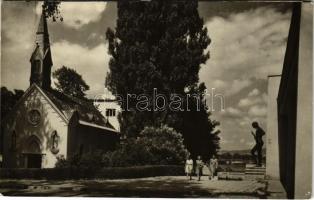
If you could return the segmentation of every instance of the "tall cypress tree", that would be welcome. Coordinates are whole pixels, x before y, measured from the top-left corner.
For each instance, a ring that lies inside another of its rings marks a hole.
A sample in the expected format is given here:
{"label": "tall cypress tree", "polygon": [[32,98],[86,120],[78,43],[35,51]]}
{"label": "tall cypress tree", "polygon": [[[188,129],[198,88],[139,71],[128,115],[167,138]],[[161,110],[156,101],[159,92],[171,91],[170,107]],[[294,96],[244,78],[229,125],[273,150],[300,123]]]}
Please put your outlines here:
{"label": "tall cypress tree", "polygon": [[112,57],[109,64],[109,72],[106,79],[106,85],[114,94],[118,94],[123,97],[122,109],[126,110],[126,100],[128,94],[145,94],[153,97],[155,87],[170,103],[171,93],[184,96],[183,109],[189,104],[190,111],[175,111],[168,109],[161,111],[148,110],[142,112],[135,108],[137,100],[129,98],[127,111],[122,112],[120,119],[122,133],[129,137],[136,136],[146,126],[165,124],[173,127],[183,135],[185,143],[188,149],[194,156],[199,155],[208,157],[219,149],[217,132],[214,133],[214,128],[218,123],[209,119],[209,114],[201,101],[201,110],[197,111],[197,100],[187,100],[186,94],[203,94],[206,88],[204,84],[199,82],[199,75],[200,65],[206,62],[209,57],[209,52],[204,52],[210,42],[203,20],[199,16],[197,8],[198,4],[196,0],[171,1],[167,0],[154,0],[147,2],[124,0],[119,0],[117,25],[115,30],[108,29],[106,34],[109,45],[109,52]]}

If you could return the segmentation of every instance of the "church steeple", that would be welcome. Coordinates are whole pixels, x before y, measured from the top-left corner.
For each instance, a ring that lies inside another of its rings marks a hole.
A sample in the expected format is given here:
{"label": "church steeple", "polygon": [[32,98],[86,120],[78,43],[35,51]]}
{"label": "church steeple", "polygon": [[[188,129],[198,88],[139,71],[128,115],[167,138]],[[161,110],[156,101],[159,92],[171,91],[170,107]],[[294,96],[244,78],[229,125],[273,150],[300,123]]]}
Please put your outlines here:
{"label": "church steeple", "polygon": [[48,30],[47,19],[44,9],[42,9],[42,13],[36,34],[36,46],[32,54],[30,59],[31,65],[31,69],[30,84],[36,83],[36,84],[44,89],[50,89],[51,83],[51,68],[53,64],[52,61],[50,46]]}

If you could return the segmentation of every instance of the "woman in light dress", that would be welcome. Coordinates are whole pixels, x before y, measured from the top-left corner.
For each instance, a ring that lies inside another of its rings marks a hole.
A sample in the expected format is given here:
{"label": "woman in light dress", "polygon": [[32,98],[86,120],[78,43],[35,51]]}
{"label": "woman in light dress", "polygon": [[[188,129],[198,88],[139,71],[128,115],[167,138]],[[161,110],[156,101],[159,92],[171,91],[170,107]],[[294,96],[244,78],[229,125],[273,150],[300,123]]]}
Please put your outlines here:
{"label": "woman in light dress", "polygon": [[188,157],[185,164],[185,172],[188,179],[189,176],[191,181],[192,179],[193,164],[193,158],[192,160],[191,156],[188,156]]}
{"label": "woman in light dress", "polygon": [[214,178],[216,171],[218,167],[218,161],[216,157],[215,156],[214,154],[210,160],[209,165],[209,180],[212,180]]}
{"label": "woman in light dress", "polygon": [[202,172],[204,164],[204,163],[201,158],[201,156],[198,156],[196,162],[196,173],[198,177],[198,181],[199,181],[201,180]]}

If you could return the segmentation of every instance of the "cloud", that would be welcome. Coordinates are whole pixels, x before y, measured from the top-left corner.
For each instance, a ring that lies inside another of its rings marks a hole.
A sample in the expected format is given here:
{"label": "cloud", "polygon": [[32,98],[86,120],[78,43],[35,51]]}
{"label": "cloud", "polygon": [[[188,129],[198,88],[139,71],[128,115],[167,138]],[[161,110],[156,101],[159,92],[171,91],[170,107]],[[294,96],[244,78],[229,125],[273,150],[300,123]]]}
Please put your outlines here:
{"label": "cloud", "polygon": [[239,102],[238,106],[241,107],[247,107],[260,102],[260,99],[259,98],[253,99],[247,98],[243,98],[245,99],[241,99]]}
{"label": "cloud", "polygon": [[75,44],[70,43],[66,41],[62,41],[53,44],[51,48],[54,59],[54,65],[53,70],[56,70],[64,65],[74,69],[81,74],[83,78],[90,87],[89,95],[94,95],[98,94],[103,93],[105,76],[108,69],[108,64],[110,57],[107,53],[107,44],[100,44],[95,47],[90,49],[86,47]]}
{"label": "cloud", "polygon": [[277,74],[281,72],[285,50],[286,40],[288,34],[288,30],[290,22],[290,12],[285,13],[277,12],[275,8],[269,7],[262,7],[243,12],[232,14],[225,18],[219,17],[213,17],[204,24],[208,30],[209,37],[211,38],[212,42],[207,49],[210,51],[211,57],[202,67],[200,71],[200,80],[204,82],[209,89],[213,85],[217,85],[217,80],[224,82],[223,88],[226,93],[233,94],[241,90],[230,91],[230,85],[234,89],[233,83],[235,79],[240,80],[262,79],[266,79],[268,74]]}
{"label": "cloud", "polygon": [[[208,30],[208,34],[212,41],[209,47],[206,49],[210,51],[211,58],[205,64],[201,66],[200,75],[200,81],[204,82],[207,88],[215,87],[218,92],[226,96],[226,105],[225,112],[214,112],[212,118],[216,119],[221,122],[220,129],[225,140],[230,141],[237,141],[232,137],[244,138],[246,142],[239,144],[232,142],[227,144],[223,143],[221,149],[241,149],[250,148],[252,137],[250,133],[252,120],[258,121],[262,127],[266,127],[267,95],[267,76],[271,74],[280,74],[282,69],[286,44],[290,22],[291,12],[279,12],[275,5],[272,7],[256,7],[248,10],[236,12],[232,12],[232,14],[217,15],[213,15],[204,23]],[[224,5],[225,9],[229,6]]]}
{"label": "cloud", "polygon": [[[60,5],[60,13],[64,20],[63,23],[67,26],[77,29],[89,23],[98,21],[101,17],[102,12],[106,9],[107,2],[62,2]],[[37,14],[41,14],[41,5],[38,4],[37,8],[36,9]]]}
{"label": "cloud", "polygon": [[13,1],[14,2],[3,1],[2,4],[2,13],[1,24],[3,28],[2,30],[1,47],[1,85],[5,86],[11,90],[14,89],[21,89],[25,90],[29,86],[30,64],[29,60],[32,52],[35,46],[35,33],[39,19],[35,14],[35,9],[36,5],[33,1],[28,3]]}
{"label": "cloud", "polygon": [[256,88],[255,88],[250,92],[248,93],[247,97],[240,99],[240,100],[238,104],[239,107],[244,108],[254,105],[259,104],[266,104],[267,95],[265,93],[261,95],[259,95],[260,93],[258,89]]}
{"label": "cloud", "polygon": [[260,91],[256,88],[255,88],[247,95],[250,97],[259,95]]}
{"label": "cloud", "polygon": [[231,84],[231,88],[230,85],[228,90],[227,88],[225,94],[228,96],[235,94],[245,88],[251,84],[251,81],[246,79],[247,80],[243,80],[238,79],[234,80],[233,80]]}
{"label": "cloud", "polygon": [[251,107],[248,112],[249,115],[255,117],[265,117],[267,113],[267,108],[268,107],[259,105],[255,105]]}
{"label": "cloud", "polygon": [[[83,23],[91,23],[87,26],[83,26],[80,31],[64,23],[72,23],[70,19],[62,22],[54,23],[50,20],[48,22],[52,52],[52,57],[54,65],[52,71],[64,65],[75,68],[83,77],[91,87],[89,95],[102,92],[104,85],[109,59],[107,52],[107,45],[104,38],[106,28],[110,25],[115,24],[116,18],[116,3],[92,2],[81,2],[79,7],[76,11],[62,12],[62,14],[65,18],[69,15],[73,14],[72,18],[76,17],[81,18],[85,18]],[[6,1],[2,3],[3,9],[1,22],[3,27],[1,42],[2,47],[1,56],[1,85],[9,88],[10,90],[15,89],[21,89],[26,90],[29,85],[30,70],[31,66],[29,60],[35,45],[35,35],[38,25],[41,11],[41,7],[39,3],[35,2],[15,1],[11,2]],[[78,3],[70,2],[62,2],[61,8],[70,9],[74,9],[78,7]],[[95,22],[102,11],[104,16],[94,26],[91,22]],[[103,10],[111,8],[108,12]]]}
{"label": "cloud", "polygon": [[237,108],[229,107],[223,111],[221,111],[222,116],[226,117],[227,118],[236,118],[241,117],[243,113],[238,109]]}
{"label": "cloud", "polygon": [[215,80],[214,79],[212,86],[211,84],[212,88],[221,88],[219,89],[223,88],[226,88],[227,86],[226,82],[223,81],[219,79]]}

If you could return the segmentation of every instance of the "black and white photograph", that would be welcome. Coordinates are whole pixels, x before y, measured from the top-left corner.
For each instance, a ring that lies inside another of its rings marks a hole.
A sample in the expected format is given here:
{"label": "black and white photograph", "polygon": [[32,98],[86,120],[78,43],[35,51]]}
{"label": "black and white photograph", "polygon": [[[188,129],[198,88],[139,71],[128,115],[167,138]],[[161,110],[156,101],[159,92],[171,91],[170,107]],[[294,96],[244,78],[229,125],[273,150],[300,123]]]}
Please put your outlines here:
{"label": "black and white photograph", "polygon": [[313,120],[313,1],[223,1],[167,0],[70,1],[64,0],[2,0],[1,5],[1,69],[0,168],[0,196],[11,197],[89,197],[112,198],[193,198],[236,199],[312,199]]}

